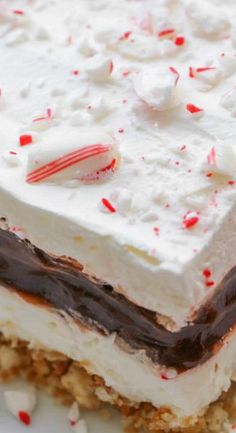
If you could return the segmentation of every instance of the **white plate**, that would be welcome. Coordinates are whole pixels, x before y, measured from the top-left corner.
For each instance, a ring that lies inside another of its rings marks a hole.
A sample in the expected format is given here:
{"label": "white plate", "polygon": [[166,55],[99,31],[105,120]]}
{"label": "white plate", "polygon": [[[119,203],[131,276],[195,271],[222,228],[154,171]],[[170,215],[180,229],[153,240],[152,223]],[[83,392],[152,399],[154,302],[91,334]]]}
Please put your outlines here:
{"label": "white plate", "polygon": [[[31,427],[26,427],[13,417],[6,408],[3,394],[5,389],[15,389],[21,385],[17,382],[9,385],[0,385],[0,433],[24,433],[28,432],[33,433],[70,433],[71,431],[67,419],[68,409],[62,406],[56,406],[52,400],[41,393],[39,393],[38,405],[33,415]],[[122,433],[119,416],[115,411],[111,411],[111,415],[110,419],[106,421],[97,413],[83,413],[82,417],[87,420],[89,433]]]}

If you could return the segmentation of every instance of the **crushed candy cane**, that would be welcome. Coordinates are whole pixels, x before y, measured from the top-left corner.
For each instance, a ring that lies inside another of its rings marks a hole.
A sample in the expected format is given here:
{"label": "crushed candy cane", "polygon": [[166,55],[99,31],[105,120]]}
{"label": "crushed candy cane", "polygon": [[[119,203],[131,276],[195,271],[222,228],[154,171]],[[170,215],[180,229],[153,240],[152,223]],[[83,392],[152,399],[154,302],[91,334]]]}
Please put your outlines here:
{"label": "crushed candy cane", "polygon": [[11,413],[13,415],[20,420],[23,424],[27,425],[31,425],[31,416],[36,406],[37,402],[37,396],[35,388],[31,387],[23,389],[15,390],[11,390],[5,391],[4,396],[5,402],[8,409]]}
{"label": "crushed candy cane", "polygon": [[119,161],[119,153],[117,145],[113,138],[106,134],[102,133],[79,132],[79,128],[78,131],[58,143],[57,137],[49,143],[39,144],[32,149],[28,156],[28,164],[26,181],[29,183],[36,183],[44,181],[57,182],[76,179],[82,182],[91,182],[101,180],[114,173]]}

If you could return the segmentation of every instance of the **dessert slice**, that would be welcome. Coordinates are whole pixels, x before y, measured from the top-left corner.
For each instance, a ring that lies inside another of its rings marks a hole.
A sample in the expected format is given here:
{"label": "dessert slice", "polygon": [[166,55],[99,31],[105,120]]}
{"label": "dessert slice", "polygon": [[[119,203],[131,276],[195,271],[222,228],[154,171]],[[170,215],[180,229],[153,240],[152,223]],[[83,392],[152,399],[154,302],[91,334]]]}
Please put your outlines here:
{"label": "dessert slice", "polygon": [[236,166],[234,113],[236,104],[235,81],[236,66],[234,24],[235,6],[232,1],[220,7],[209,1],[127,0],[67,0],[26,2],[22,0],[20,10],[18,1],[3,2],[0,19],[0,83],[1,91],[0,130],[1,134],[0,151],[0,326],[1,338],[0,357],[1,377],[5,379],[19,373],[47,388],[66,402],[73,398],[88,408],[97,408],[100,402],[108,402],[117,407],[135,427],[155,432],[174,430],[219,430],[234,408],[234,389],[236,344],[234,331],[236,314],[235,170]]}

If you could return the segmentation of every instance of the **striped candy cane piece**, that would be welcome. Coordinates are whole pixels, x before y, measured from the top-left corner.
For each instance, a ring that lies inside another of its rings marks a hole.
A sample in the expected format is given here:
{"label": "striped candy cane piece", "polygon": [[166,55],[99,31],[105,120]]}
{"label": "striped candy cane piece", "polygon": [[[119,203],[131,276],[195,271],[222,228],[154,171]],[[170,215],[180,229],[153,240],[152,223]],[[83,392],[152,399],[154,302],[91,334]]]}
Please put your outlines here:
{"label": "striped candy cane piece", "polygon": [[92,182],[97,181],[114,172],[117,166],[119,157],[117,146],[113,139],[109,135],[102,133],[93,134],[89,133],[79,132],[74,135],[66,138],[62,144],[54,141],[47,143],[35,146],[30,151],[28,159],[28,163],[26,181],[29,183],[36,183],[45,181],[62,183],[60,182],[71,180],[79,180],[82,182]]}

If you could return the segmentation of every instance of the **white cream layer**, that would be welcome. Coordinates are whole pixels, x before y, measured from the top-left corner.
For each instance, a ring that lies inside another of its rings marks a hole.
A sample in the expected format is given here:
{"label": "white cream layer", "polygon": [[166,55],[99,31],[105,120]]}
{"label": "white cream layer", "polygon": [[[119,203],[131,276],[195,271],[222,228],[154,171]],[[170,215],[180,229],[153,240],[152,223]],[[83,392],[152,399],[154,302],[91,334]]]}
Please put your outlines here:
{"label": "white cream layer", "polygon": [[97,374],[103,378],[107,386],[111,386],[117,392],[135,402],[145,401],[150,402],[157,407],[165,406],[170,408],[177,417],[175,423],[179,424],[184,416],[197,416],[210,403],[218,398],[222,392],[227,390],[230,385],[230,380],[236,368],[236,334],[232,336],[230,340],[225,340],[223,348],[211,359],[203,365],[178,376],[174,377],[173,370],[165,373],[172,374],[173,378],[169,380],[161,380],[159,368],[153,365],[140,353],[127,353],[118,346],[115,335],[104,337],[96,332],[82,329],[70,318],[64,314],[59,315],[57,312],[25,302],[22,298],[6,289],[0,286],[0,331],[7,336],[15,336],[30,342],[32,347],[43,347],[49,350],[56,350],[77,361],[87,361],[90,365],[90,373]]}
{"label": "white cream layer", "polygon": [[[83,263],[89,271],[104,279],[135,302],[170,317],[181,325],[189,313],[206,298],[235,263],[236,239],[236,200],[234,183],[236,171],[235,139],[236,133],[236,94],[234,90],[236,69],[235,46],[236,2],[229,0],[222,5],[222,1],[128,0],[36,0],[29,2],[25,0],[1,1],[0,25],[0,173],[0,216],[6,216],[13,230],[22,232],[37,245],[51,252],[70,255]],[[117,172],[102,183],[85,184],[74,180],[59,183],[46,181],[35,185],[26,184],[27,161],[34,144],[57,142],[65,146],[72,133],[80,133],[81,126],[91,132],[95,127],[113,135],[118,144],[121,159]],[[185,229],[182,222],[188,211],[197,214],[200,220],[192,228]],[[31,134],[34,142],[30,145],[19,147],[19,137],[23,134]],[[107,198],[116,209],[115,213],[104,212],[101,202],[102,198]],[[203,109],[200,115],[191,114],[186,107],[189,103]],[[212,274],[210,281],[204,281],[203,268],[209,268]],[[34,119],[45,116],[49,107],[52,114],[50,119],[38,122]],[[168,29],[176,31],[170,37],[160,35]],[[180,46],[174,42],[183,35],[184,43]],[[194,78],[189,77],[189,67],[193,68]],[[199,72],[202,67],[211,69]]]}

